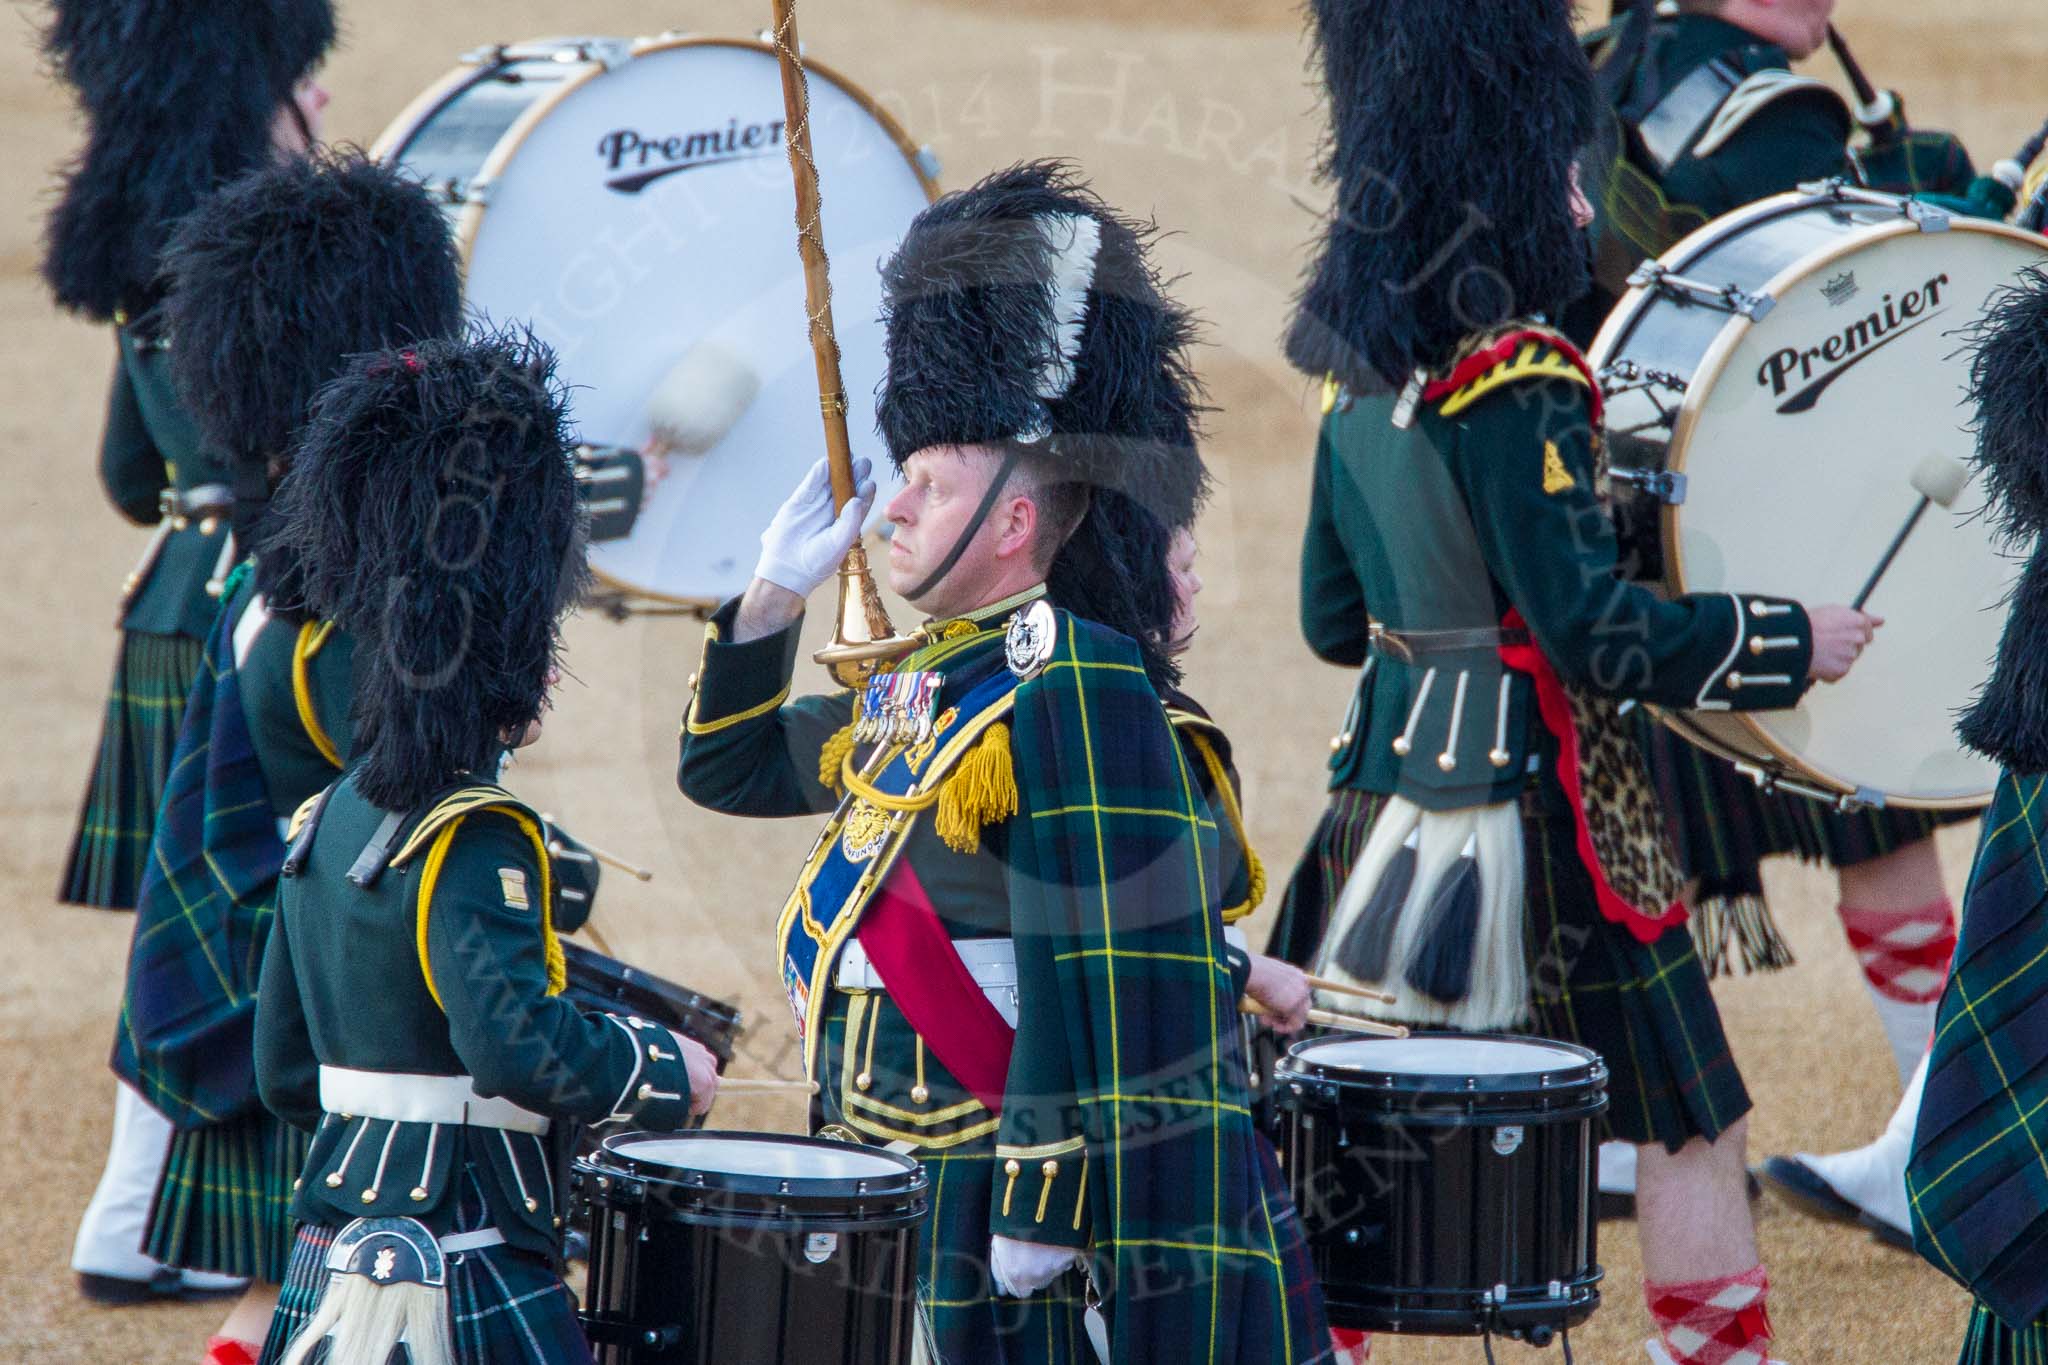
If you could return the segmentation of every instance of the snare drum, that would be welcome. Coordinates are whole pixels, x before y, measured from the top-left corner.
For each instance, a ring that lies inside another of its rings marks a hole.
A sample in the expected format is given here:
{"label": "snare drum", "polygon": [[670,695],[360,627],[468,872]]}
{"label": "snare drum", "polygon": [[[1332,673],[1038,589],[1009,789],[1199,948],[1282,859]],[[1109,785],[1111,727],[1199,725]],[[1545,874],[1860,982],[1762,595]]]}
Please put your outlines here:
{"label": "snare drum", "polygon": [[1294,1044],[1276,1074],[1280,1149],[1333,1325],[1394,1333],[1507,1336],[1540,1345],[1588,1318],[1598,1305],[1595,1118],[1607,1108],[1607,1068],[1597,1054],[1571,1044],[1505,1035],[1418,1033],[1404,1039],[1322,1038]]}
{"label": "snare drum", "polygon": [[582,1317],[599,1365],[898,1365],[913,1358],[917,1252],[927,1208],[927,1177],[915,1160],[880,1149],[811,1138],[735,1132],[698,1132],[672,1135],[626,1134],[608,1138],[597,1153],[576,1164],[571,1187],[588,1205],[589,1273]]}
{"label": "snare drum", "polygon": [[[759,551],[754,539],[820,451],[816,382],[796,235],[780,73],[772,45],[759,41],[667,36],[655,39],[561,38],[480,49],[411,104],[376,142],[373,153],[414,170],[447,204],[463,264],[468,304],[497,319],[526,321],[557,353],[583,440],[639,449],[649,435],[648,400],[679,360],[704,343],[757,382],[752,399],[706,452],[676,456],[627,537],[591,545],[590,562],[600,578],[640,596],[705,608],[744,589]],[[937,194],[937,165],[870,96],[826,65],[807,58],[813,151],[822,188],[826,245],[833,255],[836,328],[855,455],[869,455],[883,484],[893,477],[874,432],[874,391],[884,369],[876,261],[887,258],[911,220]]]}
{"label": "snare drum", "polygon": [[[1833,184],[1770,198],[1709,223],[1639,270],[1590,352],[1607,392],[1607,443],[1621,522],[1648,530],[1631,542],[1668,593],[1766,591],[1813,604],[1851,602],[1921,501],[1913,481],[1929,459],[1953,469],[1969,457],[1968,358],[1959,336],[2025,267],[2048,261],[2048,242],[2002,224],[1954,216],[1914,201]],[[1688,710],[1663,716],[1684,737],[1735,762],[1768,786],[1860,804],[1971,810],[1988,802],[1996,765],[1962,748],[1953,721],[1989,673],[2017,565],[1995,546],[1974,477],[1951,507],[1929,505],[1868,603],[1888,624],[1843,683],[1814,689],[1796,709],[1762,712]]]}
{"label": "snare drum", "polygon": [[702,1044],[716,1057],[721,1071],[731,1060],[743,1016],[736,1007],[572,942],[562,941],[568,979],[564,995],[579,1006],[600,1011],[625,1010],[659,1023]]}

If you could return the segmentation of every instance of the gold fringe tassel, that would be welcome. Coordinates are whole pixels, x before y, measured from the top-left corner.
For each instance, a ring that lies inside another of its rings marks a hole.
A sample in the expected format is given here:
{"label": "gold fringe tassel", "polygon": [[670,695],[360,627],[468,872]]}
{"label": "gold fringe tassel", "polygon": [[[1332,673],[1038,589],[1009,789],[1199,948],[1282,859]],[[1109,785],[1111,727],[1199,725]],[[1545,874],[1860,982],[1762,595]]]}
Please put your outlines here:
{"label": "gold fringe tassel", "polygon": [[981,828],[1016,815],[1019,805],[1008,726],[998,723],[989,726],[979,743],[960,760],[941,788],[935,830],[950,849],[968,855],[979,851]]}
{"label": "gold fringe tassel", "polygon": [[851,757],[854,747],[854,723],[850,722],[826,739],[821,750],[818,767],[818,779],[823,786],[832,791],[839,790],[842,765]]}

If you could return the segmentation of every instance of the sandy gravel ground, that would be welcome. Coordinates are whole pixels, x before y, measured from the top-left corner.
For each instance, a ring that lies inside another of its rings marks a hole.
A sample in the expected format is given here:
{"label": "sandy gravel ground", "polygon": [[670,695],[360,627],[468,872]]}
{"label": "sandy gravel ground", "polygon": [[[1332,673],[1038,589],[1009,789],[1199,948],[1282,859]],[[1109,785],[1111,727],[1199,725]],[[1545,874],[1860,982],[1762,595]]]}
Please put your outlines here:
{"label": "sandy gravel ground", "polygon": [[[1029,154],[1079,158],[1110,200],[1176,229],[1162,255],[1211,326],[1202,366],[1217,405],[1208,450],[1220,490],[1203,531],[1209,587],[1190,682],[1236,737],[1254,836],[1280,880],[1319,811],[1321,761],[1349,679],[1311,659],[1296,634],[1294,564],[1314,425],[1308,385],[1281,365],[1275,344],[1316,198],[1307,173],[1318,126],[1295,12],[1281,0],[1018,0],[997,4],[813,3],[802,14],[807,46],[880,96],[943,155],[950,186]],[[66,1266],[70,1237],[104,1153],[112,1087],[104,1063],[130,925],[129,917],[55,907],[51,898],[94,735],[114,639],[110,602],[142,539],[103,506],[91,470],[112,347],[103,331],[54,313],[35,274],[50,171],[77,139],[67,104],[36,64],[28,7],[14,3],[0,60],[0,180],[13,190],[0,214],[1,443],[10,450],[14,513],[0,542],[0,664],[8,681],[6,756],[0,778],[0,887],[12,909],[0,976],[0,1146],[14,1164],[0,1201],[0,1281],[11,1288],[0,1322],[0,1359],[30,1361],[190,1362],[218,1315],[212,1307],[98,1311],[79,1301]],[[674,731],[700,632],[688,621],[579,619],[569,630],[573,673],[546,741],[515,773],[516,787],[590,836],[658,869],[650,886],[610,879],[601,919],[626,956],[745,1007],[755,1026],[745,1045],[750,1072],[795,1072],[771,965],[769,926],[808,830],[740,825],[685,805],[673,789]],[[1727,983],[1720,995],[1759,1106],[1753,1125],[1757,1150],[1828,1149],[1870,1136],[1895,1100],[1894,1071],[1831,913],[1832,878],[1789,864],[1771,869],[1770,886],[1802,961],[1792,973]],[[1854,1232],[1816,1225],[1767,1200],[1759,1209],[1782,1356],[1798,1365],[1947,1362],[1959,1338],[1963,1296],[1931,1270]],[[1995,0],[1847,0],[1840,17],[1873,73],[1903,88],[1923,122],[1962,130],[1982,163],[2009,153],[2048,107],[2048,30],[2030,8]],[[752,33],[768,21],[766,7],[715,0],[686,8],[597,0],[577,6],[343,0],[349,42],[328,70],[335,136],[365,141],[468,46],[562,31]],[[1633,1226],[1606,1226],[1611,1300],[1575,1343],[1584,1362],[1637,1361],[1646,1334]],[[1385,1342],[1386,1362],[1477,1360],[1475,1344]],[[732,1126],[795,1127],[796,1104],[755,1100],[720,1114]],[[1972,833],[1958,829],[1943,841],[1953,891],[1959,895]]]}

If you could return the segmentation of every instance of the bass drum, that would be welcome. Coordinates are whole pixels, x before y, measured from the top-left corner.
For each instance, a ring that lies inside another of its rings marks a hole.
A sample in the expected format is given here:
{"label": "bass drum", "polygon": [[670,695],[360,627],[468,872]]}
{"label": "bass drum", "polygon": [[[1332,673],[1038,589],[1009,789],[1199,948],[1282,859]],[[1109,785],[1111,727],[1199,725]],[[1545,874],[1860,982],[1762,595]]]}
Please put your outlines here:
{"label": "bass drum", "polygon": [[[1590,354],[1607,392],[1607,451],[1616,492],[1634,488],[1644,499],[1622,498],[1618,519],[1652,529],[1638,556],[1670,594],[1768,590],[1810,604],[1851,603],[1922,501],[1918,487],[1963,480],[1969,455],[1968,364],[1959,335],[2023,269],[2048,262],[2048,242],[2002,224],[1959,217],[1905,199],[1830,183],[1765,200],[1706,225],[1639,270]],[[1814,689],[1797,709],[1766,712],[1668,711],[1663,718],[1688,740],[1730,759],[1766,785],[1850,804],[1974,810],[1989,801],[1996,765],[1961,748],[1953,720],[1988,675],[2018,563],[1998,550],[1982,515],[1981,483],[1972,476],[1947,506],[1929,504],[1868,601],[1887,624],[1844,683]]]}
{"label": "bass drum", "polygon": [[[462,259],[470,308],[493,319],[525,322],[557,351],[584,441],[639,448],[650,434],[649,401],[687,356],[716,357],[691,384],[715,414],[715,444],[675,458],[629,536],[590,547],[598,577],[634,595],[703,609],[741,591],[751,575],[760,530],[822,450],[778,64],[768,42],[666,35],[655,39],[561,38],[480,49],[422,95],[379,138],[372,153],[410,168],[445,200]],[[874,432],[874,391],[883,371],[877,262],[889,254],[915,214],[937,195],[936,160],[860,89],[824,65],[808,60],[813,149],[823,194],[825,243],[837,260],[835,311],[855,454],[872,457],[880,479],[889,468]]]}

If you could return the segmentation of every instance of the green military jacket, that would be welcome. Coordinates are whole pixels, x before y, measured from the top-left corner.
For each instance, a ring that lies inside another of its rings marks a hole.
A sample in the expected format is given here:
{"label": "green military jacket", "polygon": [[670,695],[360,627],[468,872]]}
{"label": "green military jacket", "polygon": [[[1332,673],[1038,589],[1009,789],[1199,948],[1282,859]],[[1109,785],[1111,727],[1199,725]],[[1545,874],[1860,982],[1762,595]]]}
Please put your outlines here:
{"label": "green military jacket", "polygon": [[[832,812],[842,801],[839,788],[822,780],[820,758],[829,739],[853,722],[856,695],[844,689],[791,699],[799,627],[744,643],[730,642],[736,601],[712,617],[681,736],[678,783],[685,796],[708,808],[737,816],[781,817]],[[820,1081],[834,1090],[834,1108],[849,1127],[878,1142],[907,1141],[927,1149],[943,1149],[995,1133],[996,1118],[931,1056],[926,1044],[895,1004],[879,993],[848,1000],[837,1049],[820,1047]],[[1008,827],[1002,822],[983,828],[978,854],[962,855],[942,841],[931,818],[915,823],[898,858],[914,868],[950,938],[1004,938],[1011,933],[1007,883]],[[945,672],[937,709],[952,707],[1003,664],[1003,630],[1014,604],[1003,603],[969,616],[951,642],[941,640],[901,666]]]}
{"label": "green military jacket", "polygon": [[1310,515],[1302,553],[1301,622],[1308,643],[1325,661],[1362,668],[1353,706],[1331,748],[1330,786],[1405,796],[1430,810],[1504,801],[1554,757],[1528,674],[1506,669],[1492,642],[1413,655],[1375,641],[1374,625],[1396,632],[1490,631],[1516,611],[1563,682],[1609,696],[1681,708],[1766,709],[1792,706],[1808,686],[1811,640],[1805,611],[1795,603],[1756,594],[1693,595],[1669,601],[1622,577],[1611,521],[1596,491],[1591,386],[1561,338],[1540,332],[1505,348],[1479,349],[1417,405],[1411,426],[1394,425],[1395,397],[1351,397],[1335,389],[1318,438]]}
{"label": "green military jacket", "polygon": [[236,650],[241,702],[253,747],[276,818],[288,819],[305,801],[331,783],[353,749],[354,639],[324,622],[301,623],[272,616],[251,584],[244,584],[223,607],[223,615],[244,647]]}
{"label": "green military jacket", "polygon": [[210,580],[230,566],[221,562],[229,538],[232,473],[227,461],[200,443],[194,424],[179,403],[169,374],[168,340],[150,339],[123,325],[116,332],[119,350],[99,459],[102,484],[113,505],[138,525],[159,523],[161,494],[167,489],[221,508],[217,517],[177,515],[126,591],[121,622],[124,629],[147,634],[184,635],[203,642],[219,604],[207,590]]}
{"label": "green military jacket", "polygon": [[[898,671],[939,673],[938,718],[996,669],[1019,669],[1007,719],[1014,803],[982,826],[972,852],[935,835],[946,820],[918,818],[888,875],[909,863],[950,937],[1011,937],[1016,971],[1014,1041],[996,1115],[951,1075],[883,991],[843,988],[827,975],[820,1037],[808,1040],[824,1118],[872,1139],[905,1141],[928,1166],[947,1206],[977,1200],[987,1218],[935,1217],[936,1258],[984,1258],[989,1234],[1088,1250],[1104,1299],[1111,1360],[1207,1359],[1198,1343],[1232,1342],[1230,1360],[1291,1359],[1280,1325],[1302,1304],[1280,1280],[1281,1250],[1262,1188],[1236,1000],[1241,983],[1225,953],[1217,825],[1135,644],[1063,611],[1038,609],[1042,629],[1016,635],[1029,664],[1014,664],[1004,633],[1015,599],[963,621],[935,623]],[[847,847],[865,796],[840,797],[817,779],[827,744],[855,713],[851,693],[789,700],[797,628],[744,644],[728,643],[735,607],[714,616],[683,729],[678,784],[694,801],[728,813],[759,816],[831,812],[817,848]],[[804,897],[815,851],[791,903],[814,912]]]}
{"label": "green military jacket", "polygon": [[[256,1019],[256,1073],[263,1100],[280,1117],[315,1134],[292,1210],[303,1221],[337,1227],[358,1216],[411,1216],[442,1235],[452,1230],[461,1175],[473,1170],[507,1242],[545,1256],[555,1253],[563,1214],[559,1145],[526,1131],[329,1112],[321,1100],[321,1067],[422,1076],[468,1076],[481,1097],[501,1097],[546,1118],[673,1132],[689,1122],[690,1090],[685,1064],[667,1030],[629,1015],[585,1013],[559,995],[562,969],[553,925],[554,885],[539,818],[501,790],[475,783],[394,822],[358,795],[346,773],[304,816],[290,848],[261,976]],[[388,851],[388,863],[366,855],[375,845]]]}

